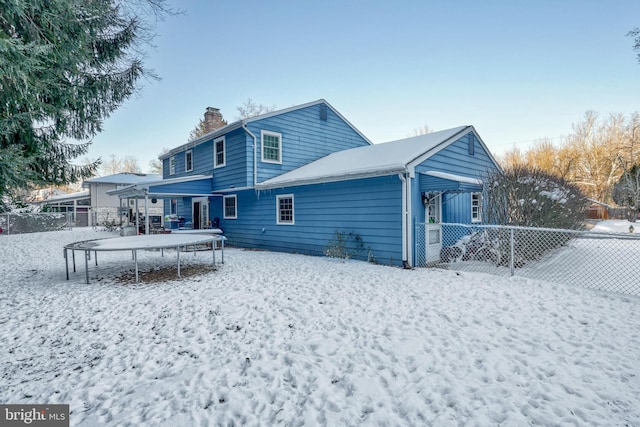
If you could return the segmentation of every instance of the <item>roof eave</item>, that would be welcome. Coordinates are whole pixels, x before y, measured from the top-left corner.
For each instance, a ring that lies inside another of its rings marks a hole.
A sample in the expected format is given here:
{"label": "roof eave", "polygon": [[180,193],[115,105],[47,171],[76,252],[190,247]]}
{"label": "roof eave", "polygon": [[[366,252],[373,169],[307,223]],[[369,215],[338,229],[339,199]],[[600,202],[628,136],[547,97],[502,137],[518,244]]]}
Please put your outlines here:
{"label": "roof eave", "polygon": [[255,187],[258,190],[265,190],[279,188],[327,183],[360,179],[377,177],[382,176],[394,175],[400,173],[404,173],[406,170],[404,166],[393,166],[395,167],[373,171],[363,172],[359,172],[348,174],[338,174],[312,178],[282,181],[258,183]]}

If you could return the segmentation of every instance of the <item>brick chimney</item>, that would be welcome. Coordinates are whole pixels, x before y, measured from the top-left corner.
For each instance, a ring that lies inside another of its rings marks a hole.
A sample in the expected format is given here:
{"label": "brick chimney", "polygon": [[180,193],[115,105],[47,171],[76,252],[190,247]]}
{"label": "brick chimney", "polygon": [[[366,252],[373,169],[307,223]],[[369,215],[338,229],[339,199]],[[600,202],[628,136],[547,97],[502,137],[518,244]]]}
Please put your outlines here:
{"label": "brick chimney", "polygon": [[205,128],[207,133],[211,132],[217,129],[226,125],[226,122],[224,121],[219,109],[211,107],[207,107],[204,116]]}

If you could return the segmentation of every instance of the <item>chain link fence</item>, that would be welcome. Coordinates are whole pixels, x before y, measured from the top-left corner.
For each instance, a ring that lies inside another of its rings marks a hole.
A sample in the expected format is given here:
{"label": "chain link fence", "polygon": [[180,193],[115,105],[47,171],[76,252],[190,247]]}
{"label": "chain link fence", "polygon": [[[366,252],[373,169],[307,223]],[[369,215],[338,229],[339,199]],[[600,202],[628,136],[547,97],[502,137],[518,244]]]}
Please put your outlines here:
{"label": "chain link fence", "polygon": [[422,224],[416,224],[416,242],[417,266],[443,268],[459,271],[479,272],[502,276],[518,276],[625,294],[640,295],[640,234],[631,233],[609,233],[538,228],[460,224]]}
{"label": "chain link fence", "polygon": [[0,213],[0,234],[6,235],[11,234],[32,233],[37,232],[61,230],[62,229],[71,229],[74,223],[73,212],[67,212],[65,213]]}

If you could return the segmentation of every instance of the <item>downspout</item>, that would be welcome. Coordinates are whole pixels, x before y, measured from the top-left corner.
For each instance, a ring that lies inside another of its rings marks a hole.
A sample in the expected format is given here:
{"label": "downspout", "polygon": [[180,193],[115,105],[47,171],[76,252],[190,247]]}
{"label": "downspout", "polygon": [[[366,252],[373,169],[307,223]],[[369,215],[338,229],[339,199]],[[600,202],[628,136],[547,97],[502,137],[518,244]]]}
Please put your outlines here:
{"label": "downspout", "polygon": [[407,228],[409,220],[408,215],[409,215],[408,208],[407,191],[408,183],[405,175],[401,173],[398,175],[402,183],[402,263],[404,268],[410,268],[410,264],[408,261],[408,237]]}
{"label": "downspout", "polygon": [[253,162],[253,181],[254,189],[257,184],[257,139],[255,135],[246,127],[246,123],[243,121],[241,127],[252,137],[253,141],[253,155],[254,153]]}

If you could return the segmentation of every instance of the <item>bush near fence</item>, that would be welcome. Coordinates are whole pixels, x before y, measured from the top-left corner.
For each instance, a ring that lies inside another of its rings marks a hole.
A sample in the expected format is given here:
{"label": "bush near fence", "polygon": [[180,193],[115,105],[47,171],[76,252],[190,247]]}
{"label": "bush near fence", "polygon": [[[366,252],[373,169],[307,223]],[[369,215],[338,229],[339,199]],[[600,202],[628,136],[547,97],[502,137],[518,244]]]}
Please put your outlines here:
{"label": "bush near fence", "polygon": [[462,271],[480,272],[504,276],[519,276],[627,294],[640,295],[640,235],[633,233],[609,233],[556,229],[459,224],[440,224],[442,236],[442,248],[438,262],[426,263],[425,238],[428,224],[417,224],[416,235],[417,267],[436,267]]}

